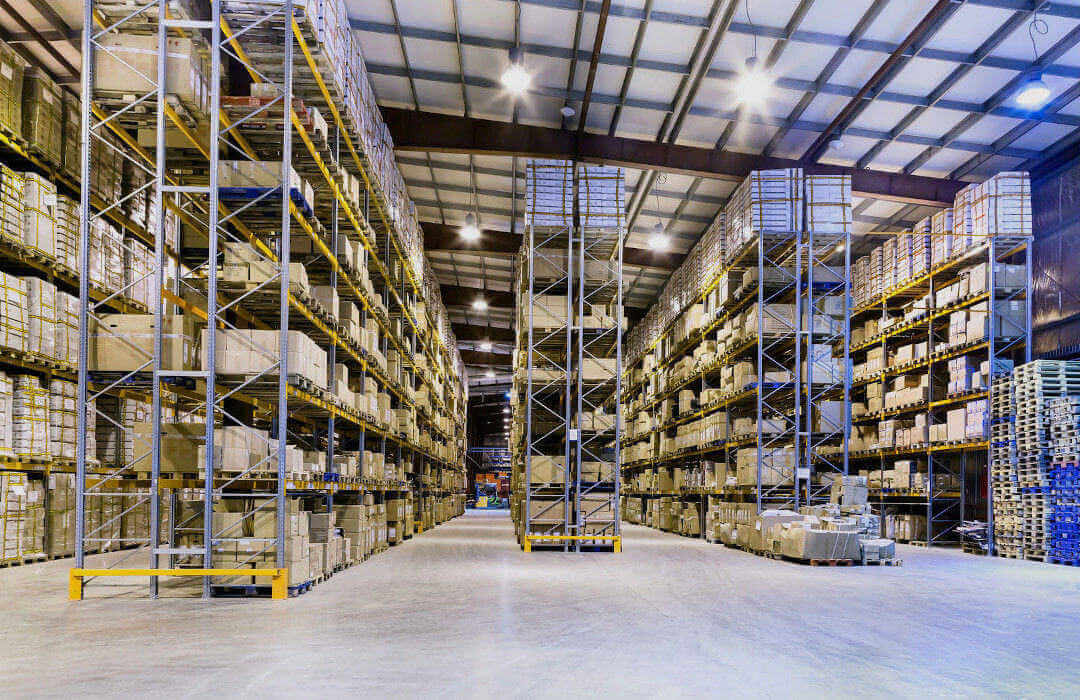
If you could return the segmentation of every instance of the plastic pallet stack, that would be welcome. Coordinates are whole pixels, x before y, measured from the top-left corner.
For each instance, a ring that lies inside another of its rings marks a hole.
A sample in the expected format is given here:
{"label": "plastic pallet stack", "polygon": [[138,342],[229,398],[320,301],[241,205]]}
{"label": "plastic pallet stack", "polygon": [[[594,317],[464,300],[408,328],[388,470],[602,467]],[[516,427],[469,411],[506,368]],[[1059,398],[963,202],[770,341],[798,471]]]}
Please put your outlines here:
{"label": "plastic pallet stack", "polygon": [[1016,424],[1016,464],[1017,482],[1021,490],[1025,558],[1041,558],[1047,556],[1050,516],[1050,462],[1052,443],[1049,425],[1048,402],[1053,399],[1080,393],[1080,361],[1067,361],[1037,360],[1015,368],[1013,378]]}
{"label": "plastic pallet stack", "polygon": [[1047,560],[1053,563],[1080,565],[1080,395],[1073,394],[1048,401],[1049,426],[1053,450],[1049,471],[1049,488],[1050,510]]}

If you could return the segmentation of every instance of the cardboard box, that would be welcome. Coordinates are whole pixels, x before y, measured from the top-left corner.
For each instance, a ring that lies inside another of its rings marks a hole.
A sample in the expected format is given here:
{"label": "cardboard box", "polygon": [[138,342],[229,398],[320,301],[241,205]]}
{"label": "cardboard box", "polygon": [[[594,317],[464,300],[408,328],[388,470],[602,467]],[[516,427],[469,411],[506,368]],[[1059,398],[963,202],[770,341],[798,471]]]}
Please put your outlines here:
{"label": "cardboard box", "polygon": [[[130,372],[146,365],[152,360],[155,334],[155,316],[151,314],[108,314],[100,316],[100,321],[92,322],[89,340],[89,370],[96,371]],[[195,321],[192,316],[172,315],[163,317],[161,362],[164,370],[189,370],[195,367],[197,334]],[[146,366],[143,371],[151,371],[153,366]]]}

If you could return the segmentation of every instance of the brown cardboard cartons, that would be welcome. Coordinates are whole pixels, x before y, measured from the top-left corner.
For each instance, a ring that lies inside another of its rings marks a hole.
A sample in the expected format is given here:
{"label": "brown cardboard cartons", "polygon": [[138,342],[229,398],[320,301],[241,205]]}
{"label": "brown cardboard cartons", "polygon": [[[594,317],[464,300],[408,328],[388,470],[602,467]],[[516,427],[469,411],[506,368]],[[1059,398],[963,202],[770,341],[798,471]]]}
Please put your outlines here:
{"label": "brown cardboard cartons", "polygon": [[530,478],[531,483],[551,483],[562,484],[565,480],[564,457],[560,456],[556,457],[540,455],[531,455]]}
{"label": "brown cardboard cartons", "polygon": [[[89,369],[96,371],[114,371],[129,372],[140,368],[147,364],[153,356],[155,329],[155,316],[151,314],[105,314],[91,324],[89,343]],[[173,370],[189,370],[193,368],[195,359],[198,355],[195,350],[197,339],[196,322],[192,316],[169,315],[162,318],[162,369]]]}

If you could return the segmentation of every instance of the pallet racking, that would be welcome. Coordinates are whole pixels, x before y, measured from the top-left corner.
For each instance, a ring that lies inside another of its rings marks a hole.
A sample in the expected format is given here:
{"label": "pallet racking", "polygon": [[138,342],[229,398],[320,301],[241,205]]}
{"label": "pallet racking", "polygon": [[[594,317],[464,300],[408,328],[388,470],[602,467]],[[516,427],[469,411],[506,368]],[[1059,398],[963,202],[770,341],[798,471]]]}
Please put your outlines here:
{"label": "pallet racking", "polygon": [[[851,348],[856,370],[852,399],[857,409],[852,466],[867,477],[887,536],[922,544],[958,544],[957,526],[974,513],[973,503],[984,489],[996,492],[998,479],[993,466],[997,425],[1008,416],[993,417],[991,386],[1015,365],[1030,359],[1030,294],[1032,274],[1028,246],[1031,234],[1030,185],[1026,173],[1003,173],[982,184],[969,186],[959,193],[954,206],[916,224],[914,231],[896,234],[855,263],[856,304],[850,317],[859,331]],[[983,506],[991,535],[994,531],[994,493],[989,494]]]}
{"label": "pallet racking", "polygon": [[512,508],[519,542],[527,552],[536,547],[555,547],[567,551],[621,548],[618,508],[621,412],[604,413],[604,405],[620,391],[623,324],[622,304],[623,170],[563,161],[530,161],[526,168],[526,230],[518,277],[517,345],[511,403],[514,415],[511,439],[512,463]]}
{"label": "pallet racking", "polygon": [[[102,525],[88,522],[89,503],[111,496],[117,486],[149,507],[149,533],[130,542],[149,557],[150,596],[157,596],[159,576],[176,575],[180,563],[202,579],[204,597],[235,579],[207,576],[205,568],[301,567],[293,530],[299,499],[329,514],[341,507],[365,506],[394,513],[397,538],[461,512],[464,483],[464,373],[437,289],[422,263],[422,244],[356,45],[336,22],[344,8],[337,2],[308,8],[290,2],[209,2],[204,7],[162,0],[141,6],[103,0],[87,3],[83,44],[83,144],[105,144],[141,174],[142,184],[123,199],[147,193],[151,226],[135,230],[153,249],[154,304],[144,322],[149,345],[109,330],[104,305],[80,277],[81,295],[75,569],[81,569]],[[119,392],[151,399],[147,426],[116,425],[131,455],[100,474],[87,452],[91,416],[102,416],[101,400]],[[90,182],[92,149],[82,149],[82,241],[117,207],[96,205]],[[103,347],[127,347],[134,359],[125,366],[104,371],[93,354]],[[182,445],[198,449],[185,462],[173,454],[172,431],[200,434]],[[177,364],[177,343],[201,345],[201,356]],[[182,234],[174,242],[165,235],[166,211],[179,220]],[[237,465],[234,441],[259,458]],[[77,574],[79,594],[89,579]],[[177,315],[185,326],[169,326]]]}
{"label": "pallet racking", "polygon": [[850,251],[850,181],[843,177],[806,176],[799,170],[755,172],[740,185],[723,211],[662,292],[659,301],[630,336],[629,389],[621,394],[631,428],[624,467],[630,484],[624,509],[631,519],[693,535],[711,536],[711,526],[728,503],[748,512],[816,504],[828,499],[826,473],[846,474],[850,416],[841,403],[851,381],[847,366]]}

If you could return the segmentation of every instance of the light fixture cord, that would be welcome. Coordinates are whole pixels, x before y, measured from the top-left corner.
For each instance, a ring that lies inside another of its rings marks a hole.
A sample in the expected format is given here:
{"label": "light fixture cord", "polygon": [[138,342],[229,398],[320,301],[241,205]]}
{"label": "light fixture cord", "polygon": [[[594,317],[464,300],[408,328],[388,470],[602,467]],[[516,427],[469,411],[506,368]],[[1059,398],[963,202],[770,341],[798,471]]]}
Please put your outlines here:
{"label": "light fixture cord", "polygon": [[748,24],[750,25],[753,42],[753,51],[752,58],[757,59],[757,37],[753,22],[751,18],[750,9],[750,0],[745,0],[744,4],[744,8]]}
{"label": "light fixture cord", "polygon": [[1028,26],[1029,36],[1031,40],[1033,51],[1033,62],[1037,62],[1039,57],[1035,35],[1046,36],[1048,33],[1048,24],[1043,20],[1039,18],[1037,10],[1032,12],[1032,19]]}
{"label": "light fixture cord", "polygon": [[[660,217],[661,207],[659,196],[656,190],[653,188],[653,193],[656,200],[657,212],[658,219],[657,220],[658,227],[664,227]],[[662,185],[666,183],[666,175],[662,174],[658,174],[656,181],[656,185]]]}

